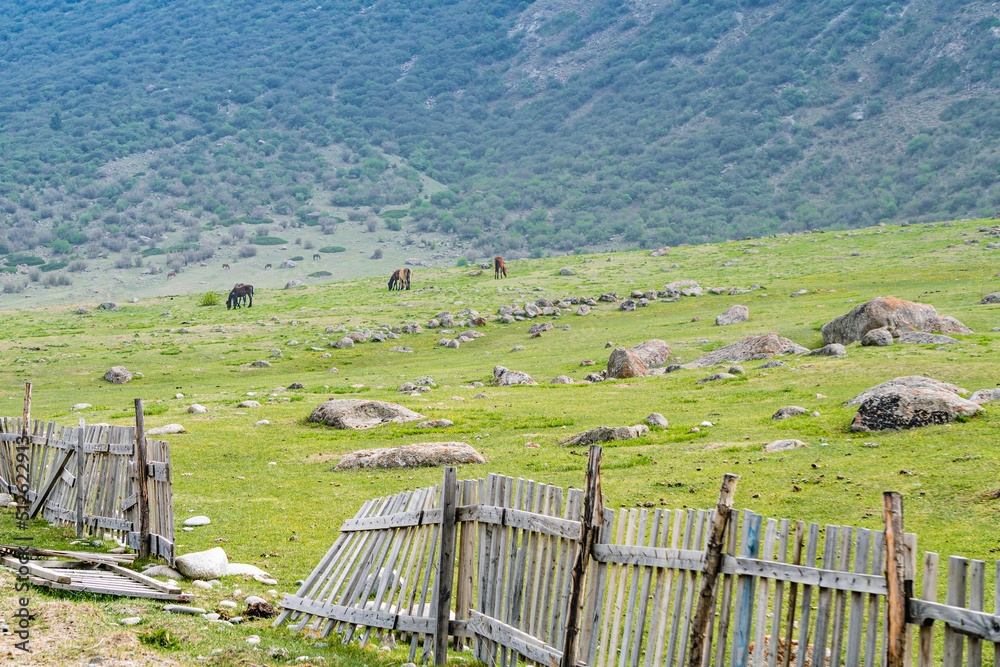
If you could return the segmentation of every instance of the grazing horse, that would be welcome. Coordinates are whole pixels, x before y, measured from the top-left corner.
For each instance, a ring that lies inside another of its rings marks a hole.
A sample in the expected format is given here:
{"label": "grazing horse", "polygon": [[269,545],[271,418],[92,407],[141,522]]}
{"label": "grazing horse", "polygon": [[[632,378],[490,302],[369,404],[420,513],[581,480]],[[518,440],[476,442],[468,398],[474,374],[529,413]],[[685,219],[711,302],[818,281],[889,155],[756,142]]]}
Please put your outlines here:
{"label": "grazing horse", "polygon": [[272,265],[271,263],[267,263],[264,267],[265,270],[269,270],[272,269]]}
{"label": "grazing horse", "polygon": [[410,280],[411,272],[409,268],[403,268],[401,269],[397,269],[392,275],[388,283],[389,290],[410,290]]}
{"label": "grazing horse", "polygon": [[169,279],[177,276],[179,274],[175,271],[170,271],[166,276],[167,279]]}
{"label": "grazing horse", "polygon": [[494,263],[495,279],[498,279],[502,277],[507,278],[507,273],[504,261],[501,256],[495,256],[494,259]]}
{"label": "grazing horse", "polygon": [[223,263],[222,265],[222,269],[227,270],[228,270],[231,268],[229,264],[227,263]]}
{"label": "grazing horse", "polygon": [[227,309],[240,308],[244,299],[249,301],[248,307],[252,307],[253,291],[253,286],[248,284],[237,283],[231,291],[227,300]]}
{"label": "grazing horse", "polygon": [[313,260],[319,260],[321,259],[321,255],[317,253],[314,253],[313,256]]}

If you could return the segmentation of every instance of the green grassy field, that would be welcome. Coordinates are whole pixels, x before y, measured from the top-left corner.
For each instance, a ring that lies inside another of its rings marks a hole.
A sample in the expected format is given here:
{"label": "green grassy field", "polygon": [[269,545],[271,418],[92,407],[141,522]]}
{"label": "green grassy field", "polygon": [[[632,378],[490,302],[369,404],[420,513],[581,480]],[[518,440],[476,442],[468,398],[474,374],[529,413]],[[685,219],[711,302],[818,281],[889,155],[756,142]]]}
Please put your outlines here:
{"label": "green grassy field", "polygon": [[[735,504],[775,517],[880,528],[882,490],[903,492],[906,530],[919,533],[919,549],[988,560],[1000,549],[1000,516],[987,495],[996,489],[1000,409],[994,406],[967,422],[900,432],[853,434],[847,428],[855,410],[842,404],[865,388],[900,375],[922,374],[975,390],[997,386],[1000,305],[977,305],[982,296],[999,288],[1000,251],[985,249],[984,220],[941,226],[888,227],[677,248],[657,259],[644,252],[512,262],[507,280],[468,276],[469,269],[417,269],[411,292],[386,293],[383,279],[362,279],[289,290],[258,290],[252,310],[197,306],[199,295],[145,299],[116,311],[76,315],[78,303],[4,312],[0,318],[0,415],[18,416],[24,380],[34,382],[33,416],[74,425],[73,403],[94,404],[81,413],[89,422],[132,423],[132,398],[144,398],[147,427],[180,422],[188,433],[170,436],[179,554],[223,545],[232,561],[253,563],[274,574],[278,592],[294,590],[333,541],[338,527],[365,499],[438,482],[440,470],[331,472],[340,455],[357,449],[446,440],[466,440],[486,456],[488,464],[460,468],[460,479],[496,472],[567,486],[582,486],[586,458],[558,441],[588,428],[637,424],[653,411],[665,414],[671,426],[606,448],[602,478],[608,506],[710,507],[724,471],[741,475]],[[653,337],[668,341],[681,363],[748,335],[776,332],[810,348],[819,347],[821,325],[871,297],[886,295],[928,303],[977,331],[946,349],[913,345],[871,348],[850,345],[847,358],[787,357],[790,367],[759,371],[760,362],[745,362],[746,376],[720,383],[696,384],[713,369],[686,370],[656,378],[575,385],[548,385],[557,374],[580,379],[595,369],[579,365],[586,358],[604,366],[608,342],[629,346]],[[60,619],[70,597],[31,593],[46,609],[34,630],[42,646],[47,633],[59,637],[34,664],[54,664],[87,655],[123,658],[128,651],[187,664],[220,649],[208,664],[265,663],[269,646],[285,647],[291,656],[324,656],[329,664],[399,664],[404,652],[350,652],[256,622],[225,631],[159,611],[156,603],[91,598],[73,605],[80,619],[70,630]],[[325,327],[423,324],[441,310],[495,313],[498,306],[522,300],[653,289],[682,278],[697,279],[703,287],[765,287],[747,294],[685,298],[624,313],[605,303],[584,318],[565,313],[542,338],[528,339],[529,321],[481,328],[487,335],[454,351],[435,345],[441,334],[431,331],[344,350],[329,349]],[[353,395],[395,401],[433,418],[451,418],[456,426],[433,434],[402,424],[349,433],[305,423],[313,407],[331,397]],[[489,382],[496,364],[530,373],[540,386],[469,388],[469,381]],[[266,595],[267,586],[241,580],[199,597],[198,606],[212,606],[233,590]],[[65,547],[73,535],[38,522],[31,528],[38,544]],[[173,650],[151,648],[134,637],[164,627],[181,639]],[[715,327],[714,316],[737,302],[750,307],[749,322]],[[121,387],[101,380],[107,367],[120,364],[145,375]],[[429,375],[438,387],[418,398],[397,393],[399,384]],[[809,448],[768,455],[762,445],[781,437],[800,438]],[[773,411],[794,404],[821,414],[773,422]],[[192,512],[211,516],[212,525],[180,533],[180,522]],[[134,629],[111,625],[133,611],[145,620]],[[13,534],[12,512],[0,512],[0,535]],[[261,634],[263,652],[250,654],[244,637]],[[235,404],[251,396],[264,407],[238,410]],[[271,359],[272,368],[242,368],[256,359]],[[186,414],[192,402],[208,406],[207,414]],[[413,355],[390,352],[394,343],[413,347]],[[303,391],[271,391],[294,382],[305,384]],[[0,595],[0,617],[10,613],[12,602]],[[693,435],[687,431],[706,419],[714,424]],[[91,649],[104,636],[122,640]],[[558,275],[568,265],[577,275]]]}

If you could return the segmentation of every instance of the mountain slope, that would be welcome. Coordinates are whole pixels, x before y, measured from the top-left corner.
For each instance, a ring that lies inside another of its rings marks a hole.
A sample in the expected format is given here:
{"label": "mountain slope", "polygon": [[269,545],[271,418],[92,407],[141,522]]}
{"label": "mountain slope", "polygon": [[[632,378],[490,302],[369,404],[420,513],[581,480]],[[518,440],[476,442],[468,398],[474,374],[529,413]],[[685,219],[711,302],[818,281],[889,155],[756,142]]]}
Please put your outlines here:
{"label": "mountain slope", "polygon": [[[165,6],[53,1],[5,4],[0,16],[0,191],[9,252],[45,246],[69,256],[104,242],[104,253],[162,226],[193,229],[265,219],[292,227],[323,206],[344,206],[376,217],[385,206],[407,207],[406,231],[437,232],[477,243],[486,253],[673,244],[819,227],[850,227],[879,221],[995,214],[1000,200],[996,88],[1000,74],[1000,22],[991,3],[918,0],[905,4],[868,0],[748,1],[580,0],[414,2],[209,2],[178,0]],[[154,150],[148,170],[115,174],[108,163]],[[421,174],[450,187],[433,195],[421,187]],[[342,161],[324,157],[333,144],[342,147]]]}

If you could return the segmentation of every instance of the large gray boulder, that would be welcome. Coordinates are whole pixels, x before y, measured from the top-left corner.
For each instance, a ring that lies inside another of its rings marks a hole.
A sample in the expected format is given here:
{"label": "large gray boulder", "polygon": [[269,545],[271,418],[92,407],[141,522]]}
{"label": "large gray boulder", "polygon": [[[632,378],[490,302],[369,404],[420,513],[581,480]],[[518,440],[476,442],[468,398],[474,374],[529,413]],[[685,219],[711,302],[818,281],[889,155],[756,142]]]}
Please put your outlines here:
{"label": "large gray boulder", "polygon": [[641,377],[645,377],[648,371],[648,368],[634,351],[626,348],[615,348],[611,354],[607,363],[607,370],[606,377],[610,379]]}
{"label": "large gray boulder", "polygon": [[210,580],[225,576],[228,564],[228,558],[224,550],[220,546],[204,551],[191,553],[176,557],[175,562],[175,569],[189,579]]}
{"label": "large gray boulder", "polygon": [[117,303],[113,302],[102,302],[98,307],[100,310],[119,311],[120,307]]}
{"label": "large gray boulder", "polygon": [[494,378],[498,386],[531,385],[538,385],[527,373],[519,371],[510,370],[502,366],[496,366],[493,371]]}
{"label": "large gray boulder", "polygon": [[981,405],[962,398],[952,391],[929,387],[915,388],[897,384],[892,390],[872,396],[861,403],[851,425],[851,430],[857,432],[910,429],[924,426],[946,424],[954,421],[960,417],[970,417],[982,410]]}
{"label": "large gray boulder", "polygon": [[953,384],[922,376],[902,376],[887,381],[868,389],[845,403],[845,407],[859,405],[870,398],[890,394],[898,387],[908,387],[916,389],[926,388],[947,391],[955,394],[968,393],[968,390]]}
{"label": "large gray boulder", "polygon": [[436,443],[419,443],[397,447],[360,450],[344,456],[336,466],[335,470],[369,469],[374,468],[390,469],[424,467],[432,467],[478,463],[485,463],[486,459],[470,445],[462,442],[438,442]]}
{"label": "large gray boulder", "polygon": [[133,379],[133,375],[123,366],[113,366],[104,374],[103,379],[114,384],[123,384],[128,382]]}
{"label": "large gray boulder", "polygon": [[995,304],[1000,303],[1000,292],[993,292],[983,297],[979,303],[982,304]]}
{"label": "large gray boulder", "polygon": [[669,344],[662,340],[658,339],[649,339],[630,348],[647,367],[652,368],[660,366],[668,361],[671,351]]}
{"label": "large gray boulder", "polygon": [[721,326],[725,326],[744,322],[749,319],[749,309],[743,305],[734,305],[716,317],[716,325]]}
{"label": "large gray boulder", "polygon": [[577,446],[587,446],[592,444],[617,440],[625,440],[637,438],[648,432],[649,428],[645,425],[636,425],[634,426],[608,427],[601,426],[591,429],[562,441],[560,445]]}
{"label": "large gray boulder", "polygon": [[426,416],[399,405],[386,401],[355,399],[330,399],[315,408],[308,419],[309,422],[319,422],[340,429],[359,430],[378,426],[388,423],[403,423],[425,419]]}
{"label": "large gray boulder", "polygon": [[751,336],[726,346],[710,352],[687,364],[682,365],[686,369],[709,367],[720,363],[729,362],[737,363],[755,360],[765,359],[778,354],[803,354],[810,351],[806,348],[796,344],[787,338],[779,337],[775,332],[759,336]]}
{"label": "large gray boulder", "polygon": [[938,332],[956,334],[968,334],[973,332],[960,322],[950,317],[939,317],[934,306],[907,301],[893,297],[878,297],[856,307],[849,312],[832,320],[822,327],[823,344],[838,343],[847,344],[861,340],[865,333],[873,329],[886,328],[891,330],[908,331]]}

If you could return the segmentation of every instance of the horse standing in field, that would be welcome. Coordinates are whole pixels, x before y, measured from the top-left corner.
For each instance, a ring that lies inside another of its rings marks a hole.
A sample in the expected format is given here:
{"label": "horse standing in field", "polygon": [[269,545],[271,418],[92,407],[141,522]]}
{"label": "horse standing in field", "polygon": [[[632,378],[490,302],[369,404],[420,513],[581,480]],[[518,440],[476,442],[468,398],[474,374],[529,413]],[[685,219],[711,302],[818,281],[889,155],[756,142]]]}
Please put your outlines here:
{"label": "horse standing in field", "polygon": [[500,256],[495,256],[494,259],[494,263],[495,279],[503,278],[507,278],[507,272],[505,266],[504,259]]}
{"label": "horse standing in field", "polygon": [[392,275],[388,283],[389,291],[396,290],[410,289],[410,282],[411,272],[409,268],[403,268],[401,269],[397,269]]}
{"label": "horse standing in field", "polygon": [[177,276],[179,274],[175,271],[170,271],[166,276],[167,279],[169,279]]}
{"label": "horse standing in field", "polygon": [[319,260],[321,259],[321,255],[317,253],[314,253],[313,256],[313,260]]}
{"label": "horse standing in field", "polygon": [[272,269],[272,265],[271,263],[267,263],[264,267],[265,270],[269,270]]}
{"label": "horse standing in field", "polygon": [[223,263],[222,265],[222,269],[227,270],[228,270],[231,268],[229,264],[227,263]]}
{"label": "horse standing in field", "polygon": [[237,283],[231,291],[227,300],[227,309],[237,308],[241,307],[243,300],[249,300],[248,307],[252,307],[253,291],[253,286],[248,284]]}

